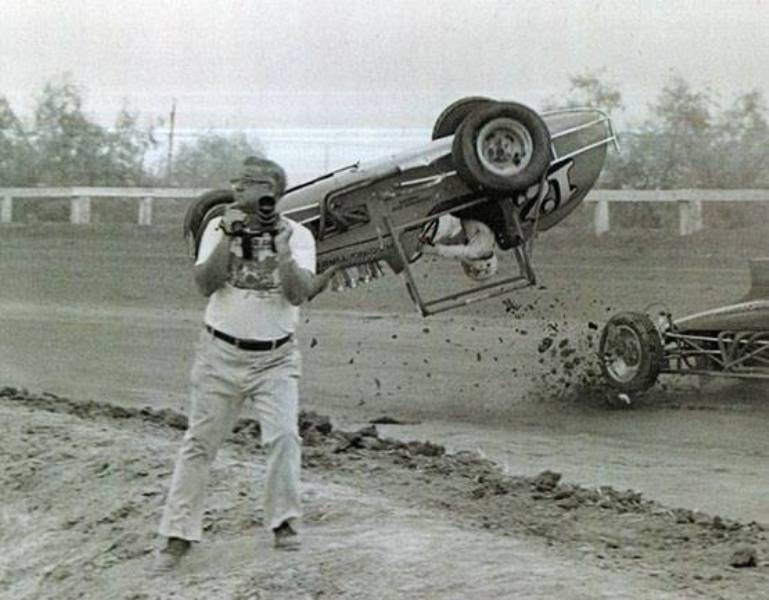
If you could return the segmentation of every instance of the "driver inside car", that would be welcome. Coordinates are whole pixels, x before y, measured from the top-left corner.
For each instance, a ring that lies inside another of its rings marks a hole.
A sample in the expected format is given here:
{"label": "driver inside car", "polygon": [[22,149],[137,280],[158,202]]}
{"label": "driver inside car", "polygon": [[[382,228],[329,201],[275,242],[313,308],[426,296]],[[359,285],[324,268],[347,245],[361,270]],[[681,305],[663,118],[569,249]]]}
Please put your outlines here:
{"label": "driver inside car", "polygon": [[482,222],[471,219],[460,219],[450,214],[446,214],[431,222],[426,226],[420,238],[422,245],[421,250],[425,254],[458,259],[466,275],[476,281],[484,281],[494,276],[497,272],[498,264],[496,253],[496,243],[494,235],[490,228]]}

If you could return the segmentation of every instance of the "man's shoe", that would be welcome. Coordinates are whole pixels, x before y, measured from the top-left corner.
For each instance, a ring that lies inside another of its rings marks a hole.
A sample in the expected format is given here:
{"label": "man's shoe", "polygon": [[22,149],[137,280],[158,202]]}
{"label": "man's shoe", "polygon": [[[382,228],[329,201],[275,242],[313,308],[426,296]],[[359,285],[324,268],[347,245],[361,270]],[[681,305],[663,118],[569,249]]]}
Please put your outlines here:
{"label": "man's shoe", "polygon": [[300,546],[300,541],[298,533],[294,530],[289,521],[284,521],[282,524],[273,530],[274,536],[274,548],[282,550],[298,550]]}
{"label": "man's shoe", "polygon": [[191,542],[185,539],[174,537],[169,537],[165,547],[160,550],[157,555],[154,567],[156,572],[167,572],[173,570],[181,560],[184,555],[187,554],[191,547]]}

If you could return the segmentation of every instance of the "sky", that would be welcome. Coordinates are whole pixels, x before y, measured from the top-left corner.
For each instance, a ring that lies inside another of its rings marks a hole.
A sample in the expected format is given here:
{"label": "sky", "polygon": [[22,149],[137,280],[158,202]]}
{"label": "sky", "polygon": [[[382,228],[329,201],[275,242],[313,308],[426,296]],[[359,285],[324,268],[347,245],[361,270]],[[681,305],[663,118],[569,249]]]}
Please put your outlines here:
{"label": "sky", "polygon": [[7,97],[18,114],[28,114],[45,82],[67,73],[85,92],[86,110],[101,121],[109,121],[124,103],[146,119],[167,115],[175,98],[177,105],[177,126],[196,128],[245,127],[268,128],[429,128],[441,109],[461,96],[478,95],[523,102],[537,108],[568,93],[570,76],[593,72],[622,90],[626,108],[621,118],[631,121],[646,117],[647,108],[674,72],[696,87],[710,86],[726,103],[737,93],[758,89],[769,99],[769,0],[375,0],[133,0],[126,2],[87,0],[0,0],[0,95]]}

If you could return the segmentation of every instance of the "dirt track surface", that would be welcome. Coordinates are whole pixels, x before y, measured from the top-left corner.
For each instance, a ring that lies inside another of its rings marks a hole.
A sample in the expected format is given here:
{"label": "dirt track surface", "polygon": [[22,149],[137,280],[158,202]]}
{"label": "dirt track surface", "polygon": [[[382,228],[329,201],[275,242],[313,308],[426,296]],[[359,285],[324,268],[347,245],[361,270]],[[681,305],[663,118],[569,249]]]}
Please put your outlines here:
{"label": "dirt track surface", "polygon": [[[533,477],[508,477],[493,463],[473,453],[446,454],[442,447],[428,442],[406,443],[380,437],[374,426],[352,433],[333,431],[326,419],[305,413],[301,425],[305,442],[304,545],[298,554],[271,551],[258,511],[262,475],[255,423],[242,419],[218,459],[212,475],[212,496],[204,519],[205,540],[173,574],[151,574],[154,541],[149,523],[157,521],[184,418],[170,411],[141,410],[65,400],[51,395],[37,397],[8,387],[0,391],[3,509],[0,591],[8,598],[372,598],[557,598],[612,598],[763,597],[769,584],[768,542],[765,527],[688,510],[668,508],[633,491],[587,488],[564,481],[550,470]],[[752,566],[730,566],[743,555],[745,563]]]}
{"label": "dirt track surface", "polygon": [[[300,337],[304,357],[303,404],[350,430],[385,415],[406,424],[380,426],[380,434],[401,439],[428,439],[444,445],[455,457],[424,456],[396,445],[335,452],[339,437],[322,438],[307,446],[305,548],[299,561],[272,554],[259,524],[259,488],[251,483],[258,452],[251,443],[228,445],[216,464],[210,517],[216,522],[179,579],[122,587],[130,578],[142,580],[180,431],[157,423],[150,411],[118,419],[119,412],[82,409],[49,412],[51,402],[6,392],[0,400],[7,479],[23,488],[2,487],[3,521],[0,597],[108,597],[110,582],[121,581],[112,598],[153,598],[158,588],[182,598],[358,597],[685,598],[767,598],[764,527],[749,522],[769,523],[766,489],[766,388],[713,382],[700,391],[686,381],[667,381],[628,408],[605,396],[589,372],[596,330],[614,309],[643,309],[660,299],[678,315],[736,299],[747,289],[747,256],[763,254],[765,235],[742,232],[682,240],[644,235],[594,240],[556,231],[540,249],[540,276],[546,287],[427,320],[412,314],[397,280],[392,278],[340,295],[326,294],[305,310]],[[35,231],[4,227],[0,239],[0,280],[14,284],[0,286],[0,384],[71,396],[75,407],[92,398],[126,407],[183,410],[189,369],[202,311],[178,240],[165,232],[44,227]],[[428,292],[439,293],[457,276],[443,263],[422,273]],[[756,552],[758,567],[730,568],[732,553],[746,545]],[[532,490],[533,478],[546,469],[564,474],[553,490]]]}
{"label": "dirt track surface", "polygon": [[[505,331],[497,319],[456,316],[425,321],[414,315],[372,315],[316,311],[305,312],[301,340],[305,375],[300,387],[303,407],[330,415],[341,427],[352,428],[385,415],[407,424],[382,427],[385,434],[410,439],[431,439],[453,450],[480,451],[514,473],[530,475],[546,469],[558,469],[571,480],[594,486],[632,487],[674,506],[687,506],[746,520],[769,522],[764,471],[769,451],[766,446],[767,390],[763,387],[710,382],[701,393],[683,384],[667,391],[659,389],[628,407],[589,389],[564,388],[562,381],[580,379],[565,377],[561,363],[537,351],[542,326],[537,319],[518,319]],[[147,309],[1,304],[0,340],[13,340],[0,346],[0,382],[79,398],[104,400],[129,406],[167,407],[184,411],[192,353],[198,332],[199,313]],[[577,322],[565,336],[576,339],[590,328]],[[515,334],[516,327],[528,334]]]}

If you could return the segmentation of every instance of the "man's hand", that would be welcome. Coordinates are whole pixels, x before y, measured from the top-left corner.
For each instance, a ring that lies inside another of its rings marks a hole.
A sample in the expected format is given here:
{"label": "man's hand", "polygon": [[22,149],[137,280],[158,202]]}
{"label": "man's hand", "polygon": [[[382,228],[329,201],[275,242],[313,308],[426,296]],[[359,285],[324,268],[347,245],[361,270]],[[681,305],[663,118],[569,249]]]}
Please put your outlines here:
{"label": "man's hand", "polygon": [[320,274],[314,276],[312,282],[312,288],[308,296],[308,300],[310,300],[325,290],[333,276],[343,268],[338,264],[329,267]]}
{"label": "man's hand", "polygon": [[289,224],[284,221],[280,221],[278,228],[278,232],[274,238],[275,250],[279,258],[291,258],[290,239],[293,233],[293,230]]}
{"label": "man's hand", "polygon": [[244,224],[248,218],[247,213],[236,207],[228,207],[223,214],[220,227],[226,235],[233,235],[233,225],[236,223]]}

